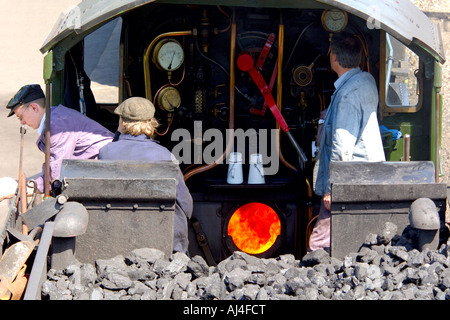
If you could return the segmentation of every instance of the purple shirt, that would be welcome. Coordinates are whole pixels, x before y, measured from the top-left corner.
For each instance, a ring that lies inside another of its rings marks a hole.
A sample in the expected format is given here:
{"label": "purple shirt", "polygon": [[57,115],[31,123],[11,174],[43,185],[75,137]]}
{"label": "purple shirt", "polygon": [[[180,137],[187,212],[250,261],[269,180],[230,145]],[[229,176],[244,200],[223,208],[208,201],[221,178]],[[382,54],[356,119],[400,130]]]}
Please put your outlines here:
{"label": "purple shirt", "polygon": [[[62,161],[64,159],[97,159],[100,148],[112,141],[114,134],[100,124],[75,110],[60,105],[55,107],[50,107],[50,130],[51,134],[50,139],[50,181],[59,178]],[[38,189],[42,192],[44,191],[44,184],[45,166],[44,164],[41,176],[36,179]],[[39,149],[45,153],[45,130],[39,137],[36,143]]]}

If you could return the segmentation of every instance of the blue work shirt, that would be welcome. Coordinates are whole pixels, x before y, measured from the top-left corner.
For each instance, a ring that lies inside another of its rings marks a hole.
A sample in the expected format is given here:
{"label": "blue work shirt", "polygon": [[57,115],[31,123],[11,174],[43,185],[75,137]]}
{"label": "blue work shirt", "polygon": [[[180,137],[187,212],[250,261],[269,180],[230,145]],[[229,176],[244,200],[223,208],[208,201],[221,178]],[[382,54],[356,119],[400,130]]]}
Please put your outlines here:
{"label": "blue work shirt", "polygon": [[320,142],[320,146],[314,170],[314,189],[316,194],[322,196],[326,193],[331,193],[331,187],[329,170],[331,161],[370,161],[374,162],[385,161],[385,156],[377,118],[378,98],[378,92],[375,80],[370,73],[361,71],[360,68],[354,68],[342,75],[335,83],[336,90],[332,97],[323,126],[323,131]]}
{"label": "blue work shirt", "polygon": [[[121,134],[117,141],[112,142],[100,149],[98,158],[105,160],[125,160],[148,161],[156,162],[161,161],[177,161],[173,154],[166,148],[151,138],[143,134],[136,136],[128,134]],[[191,219],[193,208],[193,199],[184,181],[183,173],[178,168],[178,181],[176,193],[176,201],[174,221],[174,246],[173,250],[186,253],[188,248],[188,230],[187,219]]]}

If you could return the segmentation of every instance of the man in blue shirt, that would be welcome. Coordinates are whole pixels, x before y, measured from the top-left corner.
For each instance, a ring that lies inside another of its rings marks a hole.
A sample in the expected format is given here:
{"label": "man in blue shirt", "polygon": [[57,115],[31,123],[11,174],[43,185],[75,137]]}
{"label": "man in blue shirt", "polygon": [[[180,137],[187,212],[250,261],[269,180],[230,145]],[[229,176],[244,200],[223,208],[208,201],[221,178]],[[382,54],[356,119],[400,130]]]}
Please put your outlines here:
{"label": "man in blue shirt", "polygon": [[331,188],[329,169],[331,161],[385,161],[385,156],[377,118],[378,94],[376,83],[371,74],[362,71],[359,67],[362,53],[362,49],[359,39],[348,33],[338,33],[333,35],[331,43],[330,62],[331,68],[338,74],[338,79],[334,84],[336,89],[332,97],[323,126],[323,131],[320,140],[319,151],[314,171],[314,189],[316,194],[322,196],[322,202],[318,218],[310,238],[309,251],[320,249],[329,250],[330,242]]}
{"label": "man in blue shirt", "polygon": [[[159,125],[157,120],[154,118],[155,110],[153,105],[149,100],[139,97],[133,97],[124,101],[113,111],[120,116],[118,131],[121,133],[117,141],[112,142],[100,149],[98,158],[105,160],[122,160],[159,161],[177,161],[171,152],[165,147],[160,145],[157,141],[152,139]],[[176,200],[174,222],[174,236],[173,251],[187,253],[188,247],[188,219],[191,219],[193,208],[193,199],[185,183],[181,170],[178,170],[178,181],[176,193]]]}

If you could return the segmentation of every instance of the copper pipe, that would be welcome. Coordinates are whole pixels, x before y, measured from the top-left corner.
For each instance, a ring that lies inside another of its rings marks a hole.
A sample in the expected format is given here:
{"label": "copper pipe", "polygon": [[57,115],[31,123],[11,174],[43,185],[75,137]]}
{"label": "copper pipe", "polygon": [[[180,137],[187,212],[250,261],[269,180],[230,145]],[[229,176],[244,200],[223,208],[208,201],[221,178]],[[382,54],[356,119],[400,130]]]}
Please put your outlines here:
{"label": "copper pipe", "polygon": [[302,252],[301,253],[301,248],[303,244],[302,241],[305,240],[306,247],[306,251],[307,251],[309,244],[309,240],[311,232],[311,224],[314,219],[313,218],[313,207],[311,198],[313,197],[313,190],[310,182],[308,178],[305,178],[306,190],[307,197],[311,200],[307,202],[306,207],[306,221],[305,238],[300,240],[299,231],[302,226],[300,222],[302,220],[297,218],[296,242],[297,254],[298,257]]}
{"label": "copper pipe", "polygon": [[223,33],[228,31],[230,29],[231,25],[231,19],[229,15],[222,9],[220,5],[217,5],[217,9],[225,16],[230,20],[230,24],[225,28],[221,30],[218,31],[219,33]]}
{"label": "copper pipe", "polygon": [[236,49],[236,25],[234,12],[233,12],[231,28],[230,43],[230,73],[229,96],[229,123],[228,138],[228,142],[224,153],[212,163],[199,167],[188,172],[184,176],[185,181],[194,175],[214,168],[217,164],[222,163],[227,156],[230,152],[234,144],[234,134],[235,102],[235,71]]}
{"label": "copper pipe", "polygon": [[311,236],[313,229],[313,221],[314,223],[316,219],[317,221],[318,215],[317,215],[309,221],[307,225],[306,232],[306,247],[308,250],[310,237]]}
{"label": "copper pipe", "polygon": [[[306,245],[306,249],[308,249],[309,243],[309,238],[311,233],[308,229],[311,223],[312,220],[313,222],[313,207],[311,202],[310,202],[306,209],[307,217],[306,240],[305,238]],[[307,195],[309,199],[312,199],[313,195],[313,192],[312,187],[308,178],[305,179],[305,180],[307,188]]]}
{"label": "copper pipe", "polygon": [[311,184],[308,178],[305,178],[305,180],[307,188],[307,194],[308,198],[312,198],[313,194],[313,192]]}
{"label": "copper pipe", "polygon": [[[281,112],[282,106],[282,67],[283,63],[284,31],[284,25],[282,19],[280,19],[278,40],[279,44],[278,49],[278,64],[277,87],[277,106]],[[297,171],[297,168],[288,162],[284,157],[282,153],[280,143],[281,136],[279,133],[279,136],[276,147],[277,147],[279,153],[279,157],[281,161],[285,166],[294,171]],[[276,125],[276,129],[280,132],[280,126],[277,121]]]}
{"label": "copper pipe", "polygon": [[146,98],[152,101],[151,83],[150,70],[150,59],[151,61],[150,55],[153,49],[157,42],[163,38],[168,37],[183,36],[192,35],[194,31],[189,30],[185,31],[181,31],[169,32],[161,34],[154,38],[146,49],[144,53],[143,60],[144,69],[145,87]]}

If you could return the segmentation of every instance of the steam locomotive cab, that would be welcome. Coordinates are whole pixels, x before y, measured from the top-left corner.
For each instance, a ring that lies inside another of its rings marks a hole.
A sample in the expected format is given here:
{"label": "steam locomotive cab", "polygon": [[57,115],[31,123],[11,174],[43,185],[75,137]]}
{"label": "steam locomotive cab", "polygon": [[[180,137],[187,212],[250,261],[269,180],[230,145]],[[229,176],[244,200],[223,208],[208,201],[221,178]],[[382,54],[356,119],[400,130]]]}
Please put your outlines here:
{"label": "steam locomotive cab", "polygon": [[[321,200],[313,193],[313,169],[318,148],[317,135],[332,94],[337,76],[329,67],[330,41],[334,34],[344,30],[355,35],[363,48],[360,68],[372,74],[379,86],[380,96],[379,117],[387,161],[435,161],[436,149],[431,142],[434,119],[434,72],[440,58],[432,55],[422,47],[412,43],[410,48],[383,29],[377,20],[352,10],[345,11],[317,1],[303,1],[290,8],[263,2],[261,6],[237,6],[197,4],[172,4],[156,0],[124,12],[110,23],[120,23],[121,28],[118,49],[118,100],[112,103],[96,103],[95,83],[84,89],[87,114],[115,132],[118,118],[112,112],[119,102],[133,96],[146,97],[156,105],[156,117],[161,125],[155,138],[176,156],[194,200],[194,211],[190,226],[190,255],[204,255],[210,263],[220,261],[237,249],[263,258],[288,252],[300,257],[305,253]],[[104,20],[93,33],[80,29],[81,39],[66,39],[56,45],[53,52],[65,52],[64,62],[48,81],[52,84],[52,101],[63,101],[68,107],[79,108],[80,86],[76,86],[80,73],[86,66],[88,41],[84,38],[89,33],[93,36],[107,26]]]}
{"label": "steam locomotive cab", "polygon": [[[123,17],[124,63],[123,99],[132,95],[145,96],[154,102],[162,125],[157,139],[171,150],[180,161],[185,178],[195,201],[190,241],[190,254],[211,254],[215,261],[220,261],[236,249],[263,257],[283,253],[305,253],[306,227],[312,217],[315,200],[311,188],[317,131],[321,113],[327,106],[334,89],[333,83],[338,78],[329,68],[329,43],[331,35],[346,28],[359,37],[367,53],[362,69],[377,70],[375,65],[379,60],[379,30],[363,33],[367,22],[338,11],[299,9],[284,10],[269,8],[234,8],[214,6],[181,6],[162,5],[145,11],[131,12]],[[306,156],[307,162],[303,163],[269,107],[257,83],[247,71],[240,70],[237,63],[240,56],[245,53],[252,57],[257,73],[261,75],[289,128],[290,132]],[[262,162],[263,180],[256,184],[251,183],[251,157],[258,153]],[[230,182],[230,170],[240,170],[241,180]],[[237,153],[241,159],[240,163],[234,163],[229,157]]]}

